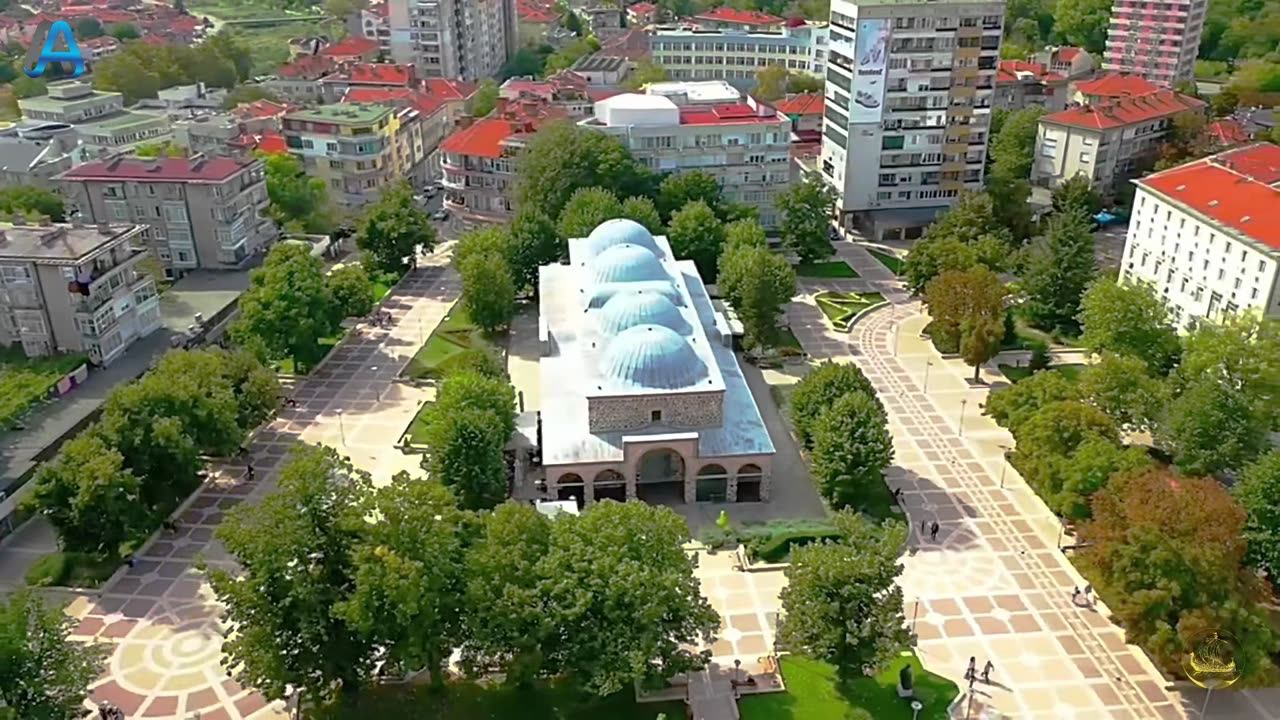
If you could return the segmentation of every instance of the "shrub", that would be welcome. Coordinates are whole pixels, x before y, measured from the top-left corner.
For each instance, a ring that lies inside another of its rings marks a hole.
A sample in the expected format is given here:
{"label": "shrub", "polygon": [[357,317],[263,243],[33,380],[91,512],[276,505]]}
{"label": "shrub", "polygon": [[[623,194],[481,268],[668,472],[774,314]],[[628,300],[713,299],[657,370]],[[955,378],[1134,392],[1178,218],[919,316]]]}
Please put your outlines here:
{"label": "shrub", "polygon": [[1033,372],[1049,367],[1049,352],[1047,344],[1040,340],[1031,340],[1027,344],[1031,352],[1029,367]]}
{"label": "shrub", "polygon": [[113,558],[104,558],[89,554],[73,552],[53,552],[38,559],[27,571],[24,578],[27,585],[34,587],[96,587],[112,575],[119,566],[120,560]]}
{"label": "shrub", "polygon": [[720,549],[737,540],[735,533],[732,529],[723,529],[715,525],[700,530],[698,538],[700,542],[712,550]]}
{"label": "shrub", "polygon": [[440,366],[445,376],[461,372],[473,372],[488,378],[506,379],[507,375],[506,369],[501,359],[494,354],[482,349],[473,348],[454,355],[446,359]]}
{"label": "shrub", "polygon": [[819,541],[840,539],[841,535],[838,531],[832,529],[818,532],[807,531],[780,534],[748,546],[748,551],[752,558],[765,562],[779,562],[787,558],[792,547],[807,545]]}

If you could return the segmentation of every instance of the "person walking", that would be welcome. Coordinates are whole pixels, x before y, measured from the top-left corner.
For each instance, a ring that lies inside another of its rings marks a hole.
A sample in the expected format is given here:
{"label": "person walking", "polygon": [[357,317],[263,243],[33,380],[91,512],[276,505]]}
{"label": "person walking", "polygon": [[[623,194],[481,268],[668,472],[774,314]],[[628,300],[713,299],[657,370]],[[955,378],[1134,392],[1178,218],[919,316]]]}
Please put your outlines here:
{"label": "person walking", "polygon": [[1078,585],[1073,588],[1072,601],[1074,605],[1079,605],[1079,599],[1081,594],[1082,593]]}
{"label": "person walking", "polygon": [[251,461],[246,464],[246,475],[247,479],[251,481],[255,479],[255,469]]}
{"label": "person walking", "polygon": [[987,660],[982,671],[982,681],[987,684],[990,684],[990,674],[994,667],[993,663],[989,660]]}
{"label": "person walking", "polygon": [[965,679],[971,682],[976,676],[976,656],[971,656],[969,660],[967,668],[965,672]]}
{"label": "person walking", "polygon": [[1086,605],[1091,607],[1093,603],[1092,595],[1093,593],[1093,589],[1091,584],[1086,584],[1083,592]]}
{"label": "person walking", "polygon": [[936,520],[931,523],[929,530],[931,541],[936,541],[937,536],[940,528],[939,524]]}

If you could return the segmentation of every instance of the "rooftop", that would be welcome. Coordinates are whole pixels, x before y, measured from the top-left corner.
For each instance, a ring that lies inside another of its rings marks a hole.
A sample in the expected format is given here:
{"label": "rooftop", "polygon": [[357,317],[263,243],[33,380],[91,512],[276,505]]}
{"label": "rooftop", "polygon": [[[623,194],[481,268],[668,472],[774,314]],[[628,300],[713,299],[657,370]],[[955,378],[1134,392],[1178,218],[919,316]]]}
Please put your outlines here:
{"label": "rooftop", "polygon": [[1026,80],[1035,80],[1039,82],[1058,82],[1066,79],[1063,75],[1049,70],[1044,64],[1032,61],[1010,60],[1002,60],[998,64],[997,82],[1004,83],[1020,82]]}
{"label": "rooftop", "polygon": [[1135,180],[1137,184],[1234,232],[1266,246],[1276,253],[1280,252],[1280,147],[1269,143],[1257,143],[1227,151]]}
{"label": "rooftop", "polygon": [[1160,86],[1153,83],[1140,76],[1114,72],[1099,76],[1093,79],[1075,83],[1076,90],[1085,95],[1112,98],[1132,97],[1150,94],[1160,90]]}
{"label": "rooftop", "polygon": [[726,7],[719,7],[702,13],[694,17],[698,20],[756,25],[770,25],[783,23],[784,19],[767,13],[751,10],[742,10]]}
{"label": "rooftop", "polygon": [[123,110],[100,119],[76,123],[77,131],[91,131],[98,128],[113,132],[117,132],[141,125],[151,124],[161,120],[165,120],[165,116],[161,113],[130,110]]}
{"label": "rooftop", "polygon": [[358,36],[351,36],[337,43],[327,46],[320,51],[321,55],[334,58],[349,57],[360,57],[378,52],[379,46],[378,41]]}
{"label": "rooftop", "polygon": [[646,88],[646,94],[650,95],[677,98],[682,96],[690,103],[720,103],[738,101],[742,96],[741,92],[726,81],[720,80],[688,81],[651,83]]}
{"label": "rooftop", "polygon": [[572,70],[578,72],[615,72],[624,69],[627,63],[626,59],[621,57],[601,55],[597,53],[579,58],[572,66]]}
{"label": "rooftop", "polygon": [[656,4],[645,2],[641,2],[630,5],[626,9],[627,13],[639,15],[650,13],[658,9]]}
{"label": "rooftop", "polygon": [[821,115],[824,111],[825,104],[823,94],[811,93],[792,94],[774,103],[775,110],[792,117],[807,115]]}
{"label": "rooftop", "polygon": [[413,65],[385,63],[351,63],[324,77],[321,82],[340,82],[352,84],[365,84],[395,86],[407,86],[411,84],[414,78]]}
{"label": "rooftop", "polygon": [[373,103],[387,105],[406,105],[416,108],[425,116],[435,112],[451,101],[462,102],[476,92],[476,86],[470,83],[435,78],[425,80],[421,90],[397,87],[354,87],[348,90],[342,99],[342,103]]}
{"label": "rooftop", "polygon": [[516,131],[512,123],[503,119],[487,118],[479,120],[470,126],[454,133],[444,140],[440,147],[441,152],[492,158],[502,157],[503,142]]}
{"label": "rooftop", "polygon": [[45,225],[16,225],[8,223],[0,223],[0,259],[39,262],[65,261],[75,263],[124,238],[141,233],[144,226],[128,224],[85,226],[61,223]]}
{"label": "rooftop", "polygon": [[326,123],[349,124],[366,124],[376,122],[384,117],[392,111],[391,107],[379,104],[343,103],[341,104],[321,106],[289,113],[286,118],[290,120]]}
{"label": "rooftop", "polygon": [[1159,90],[1151,93],[1134,97],[1124,97],[1093,105],[1088,104],[1070,108],[1042,117],[1041,122],[1098,130],[1113,129],[1164,118],[1189,110],[1197,110],[1204,107],[1205,103],[1198,99],[1167,90]]}
{"label": "rooftop", "polygon": [[295,107],[286,103],[278,103],[263,99],[247,103],[242,103],[231,110],[232,115],[242,118],[271,118],[288,112]]}
{"label": "rooftop", "polygon": [[1220,147],[1229,147],[1249,142],[1250,136],[1243,124],[1232,118],[1223,118],[1211,123],[1205,127],[1204,131],[1209,140]]}
{"label": "rooftop", "polygon": [[127,158],[121,157],[84,163],[59,176],[63,180],[124,181],[214,183],[224,182],[249,166],[256,161],[244,161],[223,157],[206,158],[197,156],[193,158]]}

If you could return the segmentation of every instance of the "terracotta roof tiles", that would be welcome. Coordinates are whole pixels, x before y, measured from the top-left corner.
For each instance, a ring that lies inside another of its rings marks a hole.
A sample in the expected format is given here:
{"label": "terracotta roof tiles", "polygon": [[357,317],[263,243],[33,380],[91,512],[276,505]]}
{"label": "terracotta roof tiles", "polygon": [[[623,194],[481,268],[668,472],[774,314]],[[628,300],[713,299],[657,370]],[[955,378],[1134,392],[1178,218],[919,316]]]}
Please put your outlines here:
{"label": "terracotta roof tiles", "polygon": [[1103,130],[1116,128],[1164,118],[1189,110],[1197,110],[1205,106],[1204,101],[1167,90],[1160,91],[1135,97],[1124,97],[1097,104],[1077,106],[1042,117],[1040,121],[1082,128]]}

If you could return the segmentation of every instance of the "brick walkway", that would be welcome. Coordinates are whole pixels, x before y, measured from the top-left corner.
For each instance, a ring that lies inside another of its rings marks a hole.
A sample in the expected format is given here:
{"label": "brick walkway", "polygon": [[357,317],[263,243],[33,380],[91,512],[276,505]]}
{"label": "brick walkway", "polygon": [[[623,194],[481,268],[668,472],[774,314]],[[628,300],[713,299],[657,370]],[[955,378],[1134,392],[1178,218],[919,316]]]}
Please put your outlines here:
{"label": "brick walkway", "polygon": [[[1013,469],[1005,467],[1002,448],[1013,444],[1009,434],[979,413],[987,390],[970,387],[964,378],[973,372],[958,361],[943,360],[919,335],[925,321],[920,306],[907,298],[889,272],[860,247],[837,242],[839,253],[862,275],[841,288],[879,291],[894,304],[863,316],[847,336],[831,330],[810,297],[819,288],[806,286],[804,298],[790,309],[791,326],[807,350],[816,357],[859,364],[887,407],[897,460],[886,476],[890,486],[903,489],[903,503],[912,527],[912,551],[902,559],[906,614],[919,638],[918,652],[926,667],[965,686],[964,671],[972,655],[980,669],[988,659],[994,663],[993,684],[977,683],[974,700],[1009,717],[1050,720],[1183,718],[1179,702],[1139,650],[1125,643],[1123,632],[1107,619],[1105,608],[1089,609],[1072,604],[1072,587],[1086,584],[1057,547],[1060,524]],[[936,520],[942,528],[935,543],[927,540],[920,526]]]}
{"label": "brick walkway", "polygon": [[267,704],[258,693],[241,687],[221,668],[223,632],[219,607],[202,574],[192,566],[198,556],[213,566],[231,567],[231,561],[212,535],[227,510],[243,502],[257,500],[274,486],[274,476],[289,448],[300,440],[331,445],[349,455],[354,464],[372,473],[376,481],[385,482],[399,469],[417,470],[419,456],[406,456],[391,448],[422,402],[427,392],[394,382],[396,375],[446,313],[458,294],[457,278],[444,266],[446,254],[443,250],[407,277],[382,305],[394,317],[391,329],[361,327],[333,352],[326,363],[292,390],[296,408],[286,408],[250,444],[257,480],[249,482],[240,467],[219,467],[180,516],[178,533],[165,533],[138,554],[134,566],[94,598],[77,598],[68,610],[81,620],[73,637],[110,644],[112,653],[105,674],[91,687],[91,705],[106,700],[118,705],[131,718],[187,720],[199,713],[200,720],[260,720],[285,716],[280,704]]}

